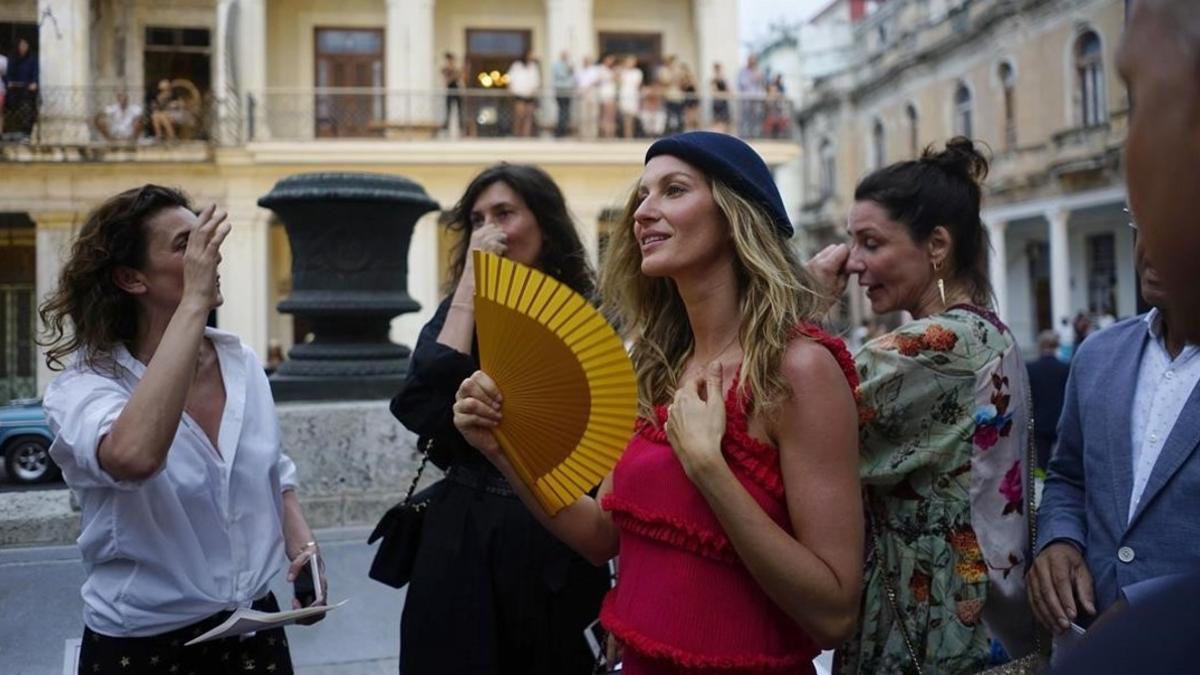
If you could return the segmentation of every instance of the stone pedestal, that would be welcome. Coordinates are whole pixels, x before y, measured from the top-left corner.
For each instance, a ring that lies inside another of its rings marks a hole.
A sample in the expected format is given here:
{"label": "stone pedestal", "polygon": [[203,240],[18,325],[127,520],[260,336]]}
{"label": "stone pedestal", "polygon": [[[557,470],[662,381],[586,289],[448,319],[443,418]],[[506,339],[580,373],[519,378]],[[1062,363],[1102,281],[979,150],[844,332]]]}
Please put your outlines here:
{"label": "stone pedestal", "polygon": [[[416,437],[393,418],[385,401],[353,401],[332,403],[290,403],[277,406],[283,451],[293,459],[297,466],[300,499],[310,526],[316,528],[351,525],[373,525],[386,510],[403,498],[421,459],[416,447]],[[436,480],[437,469],[429,464],[422,479],[423,487]]]}

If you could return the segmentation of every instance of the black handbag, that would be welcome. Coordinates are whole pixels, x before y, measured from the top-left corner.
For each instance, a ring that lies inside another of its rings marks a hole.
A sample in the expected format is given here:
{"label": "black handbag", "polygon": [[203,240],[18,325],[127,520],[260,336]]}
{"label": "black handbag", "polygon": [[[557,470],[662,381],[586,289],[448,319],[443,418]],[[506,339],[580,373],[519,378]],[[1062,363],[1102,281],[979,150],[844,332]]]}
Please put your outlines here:
{"label": "black handbag", "polygon": [[414,494],[424,469],[430,458],[430,450],[433,442],[430,438],[425,444],[424,456],[404,499],[388,510],[382,517],[367,540],[368,545],[382,539],[368,573],[370,578],[397,589],[406,585],[410,580],[419,547],[423,522],[426,510],[442,489],[442,480]]}

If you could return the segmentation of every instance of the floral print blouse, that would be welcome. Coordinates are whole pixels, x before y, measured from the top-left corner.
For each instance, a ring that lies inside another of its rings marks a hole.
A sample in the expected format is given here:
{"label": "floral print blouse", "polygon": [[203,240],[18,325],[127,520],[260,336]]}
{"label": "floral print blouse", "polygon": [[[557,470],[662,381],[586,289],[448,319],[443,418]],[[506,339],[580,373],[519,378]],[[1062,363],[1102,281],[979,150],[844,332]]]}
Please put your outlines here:
{"label": "floral print blouse", "polygon": [[990,312],[957,305],[940,314],[912,322],[865,345],[858,354],[861,475],[871,528],[862,612],[857,633],[838,653],[838,674],[916,673],[886,587],[890,585],[909,639],[925,673],[973,673],[988,667],[989,634],[998,636],[1012,654],[1024,654],[1032,648],[1033,619],[1025,603],[1024,572],[1029,548],[1027,514],[1028,408],[1026,371],[1012,333]]}

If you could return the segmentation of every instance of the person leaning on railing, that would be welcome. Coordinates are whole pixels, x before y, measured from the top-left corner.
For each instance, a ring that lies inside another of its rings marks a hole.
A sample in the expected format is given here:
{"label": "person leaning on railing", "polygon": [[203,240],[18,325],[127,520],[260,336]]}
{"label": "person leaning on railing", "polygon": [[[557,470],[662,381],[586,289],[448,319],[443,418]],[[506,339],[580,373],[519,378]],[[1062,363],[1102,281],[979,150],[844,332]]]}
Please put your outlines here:
{"label": "person leaning on railing", "polygon": [[462,106],[463,71],[458,65],[454,53],[447,51],[444,55],[444,61],[440,72],[445,90],[445,117],[442,128],[448,130],[451,125],[452,116],[456,114],[461,122],[464,116]]}
{"label": "person leaning on railing", "polygon": [[24,38],[18,39],[17,50],[13,58],[9,60],[6,87],[5,112],[11,123],[12,131],[26,138],[30,136],[38,115],[39,79],[39,64],[37,56],[33,53],[29,42]]}
{"label": "person leaning on railing", "polygon": [[528,51],[511,65],[506,74],[508,81],[508,88],[514,99],[513,135],[520,137],[533,137],[535,133],[535,115],[537,104],[537,95],[541,88],[541,77],[539,64],[532,51]]}

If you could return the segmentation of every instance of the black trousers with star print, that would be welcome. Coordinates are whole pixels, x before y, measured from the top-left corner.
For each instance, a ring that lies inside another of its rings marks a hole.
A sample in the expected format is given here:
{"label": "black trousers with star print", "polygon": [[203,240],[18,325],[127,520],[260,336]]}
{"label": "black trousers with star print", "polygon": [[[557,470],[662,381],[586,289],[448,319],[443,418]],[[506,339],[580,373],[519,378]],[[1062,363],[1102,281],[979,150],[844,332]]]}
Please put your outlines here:
{"label": "black trousers with star print", "polygon": [[[111,637],[96,633],[85,627],[79,655],[79,675],[221,675],[248,674],[291,675],[293,670],[284,628],[280,628],[259,632],[245,640],[236,636],[185,647],[185,643],[218,625],[230,616],[230,612],[221,612],[194,624],[155,636],[136,638]],[[253,609],[266,612],[280,611],[273,593],[252,604]]]}

